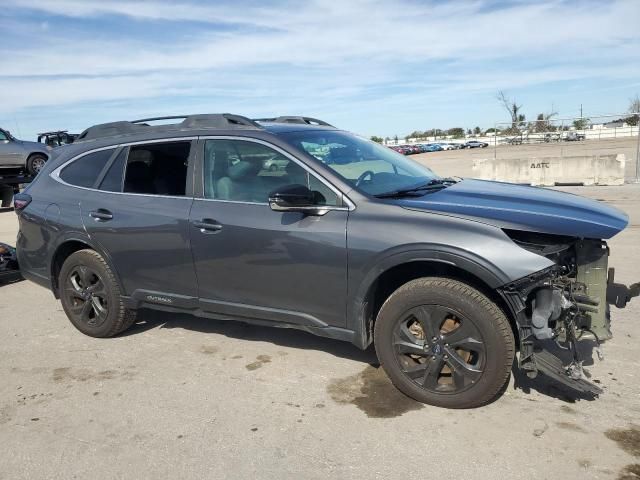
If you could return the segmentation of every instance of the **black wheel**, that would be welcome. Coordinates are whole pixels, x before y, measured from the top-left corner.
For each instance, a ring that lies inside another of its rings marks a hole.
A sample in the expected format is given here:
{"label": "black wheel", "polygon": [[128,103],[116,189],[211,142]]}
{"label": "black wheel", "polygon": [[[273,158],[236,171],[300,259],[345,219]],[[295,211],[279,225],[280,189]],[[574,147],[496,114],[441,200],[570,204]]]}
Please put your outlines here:
{"label": "black wheel", "polygon": [[29,174],[33,175],[37,175],[44,166],[47,160],[46,156],[39,154],[33,154],[28,158],[27,163],[27,170]]}
{"label": "black wheel", "polygon": [[89,336],[101,338],[113,336],[129,328],[135,320],[137,312],[125,308],[121,296],[121,291],[117,281],[112,271],[101,255],[94,251],[86,249],[78,251],[69,256],[63,264],[59,277],[59,292],[63,308],[72,324],[80,331]]}
{"label": "black wheel", "polygon": [[434,277],[417,279],[407,283],[394,292],[382,306],[376,321],[374,335],[375,345],[380,363],[396,387],[411,398],[432,405],[450,408],[470,408],[483,405],[495,398],[508,380],[514,357],[514,338],[508,321],[501,309],[480,292],[466,284],[452,279]]}

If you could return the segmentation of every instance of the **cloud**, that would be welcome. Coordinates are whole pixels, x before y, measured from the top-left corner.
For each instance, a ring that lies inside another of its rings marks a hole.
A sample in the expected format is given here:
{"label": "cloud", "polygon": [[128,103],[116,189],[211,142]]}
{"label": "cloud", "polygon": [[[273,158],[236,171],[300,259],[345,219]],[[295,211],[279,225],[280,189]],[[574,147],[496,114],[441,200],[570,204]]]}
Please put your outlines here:
{"label": "cloud", "polygon": [[[205,106],[213,103],[244,107],[254,111],[295,109],[298,113],[314,111],[345,112],[355,108],[376,109],[376,105],[407,105],[458,95],[507,89],[522,89],[551,82],[599,80],[614,81],[638,74],[640,40],[635,23],[640,16],[640,4],[633,0],[609,2],[566,2],[554,0],[500,4],[487,0],[443,2],[355,0],[340,2],[313,0],[306,2],[193,3],[158,0],[136,3],[112,0],[5,0],[3,15],[13,41],[0,46],[3,57],[11,56],[0,72],[0,100],[5,115],[40,107],[63,108],[90,103],[96,105],[129,100],[132,107],[156,98],[159,105],[192,106],[196,98]],[[34,21],[49,28],[25,28]]]}

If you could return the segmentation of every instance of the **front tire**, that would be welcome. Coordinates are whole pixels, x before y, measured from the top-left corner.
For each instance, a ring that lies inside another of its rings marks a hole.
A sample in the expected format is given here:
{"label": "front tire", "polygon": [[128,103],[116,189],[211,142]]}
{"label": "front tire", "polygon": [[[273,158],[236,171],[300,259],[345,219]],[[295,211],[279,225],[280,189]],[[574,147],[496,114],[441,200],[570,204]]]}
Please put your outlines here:
{"label": "front tire", "polygon": [[59,277],[59,294],[63,308],[72,324],[80,331],[89,336],[100,338],[110,337],[122,332],[130,327],[136,319],[136,311],[125,308],[122,298],[120,286],[113,272],[101,255],[91,249],[86,249],[75,252],[67,258],[61,269]]}
{"label": "front tire", "polygon": [[408,282],[393,293],[382,305],[375,324],[374,339],[379,361],[394,385],[405,394],[418,401],[445,408],[470,408],[485,405],[497,396],[508,380],[514,358],[515,344],[511,327],[503,311],[479,291],[464,283],[449,278],[427,277]]}
{"label": "front tire", "polygon": [[46,156],[39,154],[33,154],[28,158],[26,166],[28,173],[32,175],[36,176],[44,166],[47,160]]}

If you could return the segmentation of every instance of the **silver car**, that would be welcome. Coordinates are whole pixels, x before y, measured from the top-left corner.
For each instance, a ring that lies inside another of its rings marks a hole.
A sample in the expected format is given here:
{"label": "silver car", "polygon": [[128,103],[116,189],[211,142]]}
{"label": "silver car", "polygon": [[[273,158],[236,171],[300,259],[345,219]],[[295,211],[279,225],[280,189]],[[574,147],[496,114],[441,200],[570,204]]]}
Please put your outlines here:
{"label": "silver car", "polygon": [[26,169],[29,174],[34,175],[40,171],[49,157],[50,148],[40,143],[20,140],[13,137],[9,131],[0,129],[0,170],[13,168],[20,169]]}

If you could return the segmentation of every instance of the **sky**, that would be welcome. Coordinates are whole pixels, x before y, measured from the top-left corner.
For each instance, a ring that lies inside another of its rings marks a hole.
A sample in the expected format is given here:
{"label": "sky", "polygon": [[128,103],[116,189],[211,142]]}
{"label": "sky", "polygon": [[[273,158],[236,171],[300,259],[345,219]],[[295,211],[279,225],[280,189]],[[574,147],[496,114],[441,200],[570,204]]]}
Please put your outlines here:
{"label": "sky", "polygon": [[581,103],[586,116],[627,111],[630,99],[640,92],[640,0],[559,1],[555,0],[519,1],[474,0],[466,1],[370,0],[240,1],[152,0],[138,3],[113,0],[1,0],[0,23],[0,126],[25,139],[34,139],[38,131],[61,129],[79,132],[92,124],[154,116],[228,112],[253,117],[285,115],[309,115],[362,135],[401,136],[418,129],[490,127],[509,118],[496,99],[498,89],[517,99],[528,119],[553,110],[563,117],[578,116]]}

